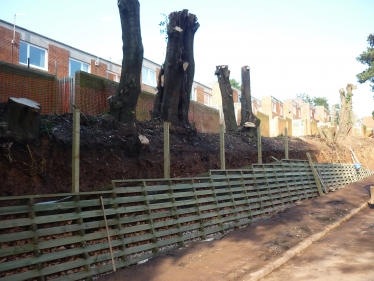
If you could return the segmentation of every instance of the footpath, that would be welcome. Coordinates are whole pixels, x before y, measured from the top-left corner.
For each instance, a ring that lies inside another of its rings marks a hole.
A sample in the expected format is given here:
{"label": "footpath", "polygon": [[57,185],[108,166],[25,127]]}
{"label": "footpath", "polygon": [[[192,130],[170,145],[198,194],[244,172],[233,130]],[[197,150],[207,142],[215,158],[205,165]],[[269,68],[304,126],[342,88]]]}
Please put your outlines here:
{"label": "footpath", "polygon": [[[369,209],[367,203],[370,198],[370,186],[374,184],[374,175],[333,192],[329,193],[278,212],[270,217],[252,223],[246,227],[234,230],[218,240],[206,241],[188,244],[182,248],[174,250],[151,259],[143,263],[98,277],[98,281],[117,281],[121,280],[144,281],[169,281],[173,280],[182,281],[199,280],[204,281],[233,280],[285,280],[309,280],[313,275],[309,275],[303,279],[294,273],[293,268],[299,267],[291,262],[297,262],[304,252],[321,242],[326,235],[355,220],[356,214],[367,214],[356,223],[356,228],[348,226],[350,230],[349,235],[345,238],[341,237],[340,241],[349,243],[344,246],[351,251],[343,259],[343,253],[338,246],[330,247],[328,253],[332,256],[341,254],[341,260],[337,263],[324,259],[327,253],[321,250],[313,250],[310,258],[305,258],[301,272],[305,273],[311,260],[318,262],[318,269],[333,268],[334,270],[321,271],[322,280],[336,280],[333,274],[347,274],[350,269],[356,276],[367,273],[358,271],[360,264],[363,260],[359,258],[361,252],[368,247],[368,237],[366,232],[370,230],[374,233],[374,209]],[[368,267],[369,273],[362,279],[346,279],[350,280],[374,280]],[[289,265],[291,266],[281,279],[278,272]],[[370,251],[365,257],[365,262],[374,254],[374,247],[369,247]],[[371,217],[371,221],[360,228],[362,221]],[[335,234],[330,237],[328,241],[333,241],[342,234]],[[349,258],[357,260],[355,268],[349,267],[352,263]],[[364,232],[366,239],[358,239]],[[309,273],[313,273],[312,268]]]}

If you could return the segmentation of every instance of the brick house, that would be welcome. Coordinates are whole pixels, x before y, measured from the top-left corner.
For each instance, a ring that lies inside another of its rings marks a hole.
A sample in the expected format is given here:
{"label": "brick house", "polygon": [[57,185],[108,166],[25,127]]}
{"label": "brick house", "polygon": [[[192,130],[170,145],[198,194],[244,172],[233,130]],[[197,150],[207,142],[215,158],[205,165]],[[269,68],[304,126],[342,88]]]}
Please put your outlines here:
{"label": "brick house", "polygon": [[[0,19],[0,57],[0,61],[39,70],[54,75],[58,78],[73,76],[76,71],[84,71],[119,83],[121,74],[121,61],[112,62],[52,39],[21,27],[15,25],[15,36],[13,32],[14,25]],[[142,90],[151,93],[156,93],[157,77],[162,66],[144,57],[142,66],[141,81]],[[191,99],[207,105],[211,105],[211,88],[194,81],[191,94]]]}
{"label": "brick house", "polygon": [[272,96],[265,96],[261,98],[261,104],[262,112],[268,115],[270,118],[271,119],[275,118],[277,116],[283,118],[284,118],[284,107],[283,102],[280,101]]}
{"label": "brick house", "polygon": [[297,120],[301,118],[301,105],[293,99],[283,100],[284,114],[284,116],[293,120]]}
{"label": "brick house", "polygon": [[315,106],[315,119],[319,122],[325,123],[330,122],[330,113],[328,109],[327,109],[323,106]]}

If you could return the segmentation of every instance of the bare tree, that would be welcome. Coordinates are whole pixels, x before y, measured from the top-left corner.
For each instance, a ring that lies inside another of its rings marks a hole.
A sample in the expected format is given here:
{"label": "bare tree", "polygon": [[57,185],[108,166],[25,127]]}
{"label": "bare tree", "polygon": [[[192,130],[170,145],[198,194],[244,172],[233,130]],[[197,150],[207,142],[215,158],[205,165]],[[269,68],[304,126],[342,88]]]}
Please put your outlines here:
{"label": "bare tree", "polygon": [[137,103],[141,90],[141,84],[140,80],[143,57],[143,48],[141,35],[140,18],[140,4],[138,0],[118,0],[118,7],[120,15],[122,31],[123,51],[122,69],[120,82],[116,94],[109,101],[110,114],[117,120],[124,123],[135,123],[136,119],[136,109]]}
{"label": "bare tree", "polygon": [[197,21],[196,15],[190,13],[186,10],[170,13],[166,29],[167,29],[167,49],[165,61],[158,76],[157,83],[157,87],[158,91],[156,97],[152,114],[152,118],[170,122],[174,125],[178,125],[189,126],[188,113],[189,109],[191,92],[195,70],[195,65],[193,47],[195,34],[200,25]]}
{"label": "bare tree", "polygon": [[241,131],[246,133],[252,138],[257,137],[257,128],[260,124],[260,120],[253,114],[252,105],[251,91],[250,80],[250,70],[248,66],[243,66],[241,69],[242,82],[241,91],[242,95],[241,102],[241,121],[240,126],[242,126]]}
{"label": "bare tree", "polygon": [[230,82],[230,71],[227,65],[222,65],[220,66],[216,66],[215,74],[218,78],[219,85],[221,93],[222,99],[222,106],[224,117],[227,132],[237,132],[238,127],[237,122],[235,116],[235,112],[233,98],[233,93]]}

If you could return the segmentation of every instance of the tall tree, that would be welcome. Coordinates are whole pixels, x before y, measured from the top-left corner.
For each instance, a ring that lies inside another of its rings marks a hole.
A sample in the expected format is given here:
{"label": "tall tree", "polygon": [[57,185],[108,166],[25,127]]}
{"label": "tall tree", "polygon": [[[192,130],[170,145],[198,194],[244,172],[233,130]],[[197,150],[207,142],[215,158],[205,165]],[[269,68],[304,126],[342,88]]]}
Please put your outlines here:
{"label": "tall tree", "polygon": [[190,98],[195,70],[195,65],[193,47],[195,34],[200,25],[197,21],[196,15],[190,13],[186,10],[171,13],[168,18],[167,23],[167,48],[165,61],[158,76],[157,87],[158,91],[156,95],[152,117],[159,120],[171,122],[174,125],[178,125],[189,126],[188,113],[190,102]]}
{"label": "tall tree", "polygon": [[230,82],[231,86],[239,90],[241,90],[241,87],[239,82],[234,79],[230,79]]}
{"label": "tall tree", "polygon": [[337,125],[339,124],[340,118],[340,104],[333,104],[331,107],[330,111],[331,115],[331,122]]}
{"label": "tall tree", "polygon": [[324,106],[328,111],[329,109],[329,104],[327,98],[323,97],[310,97],[308,94],[304,93],[302,94],[297,94],[296,97],[299,98],[303,99],[306,102],[312,105],[313,106]]}
{"label": "tall tree", "polygon": [[237,132],[238,127],[236,121],[234,104],[233,99],[233,92],[231,86],[229,76],[230,78],[230,71],[227,65],[222,65],[220,66],[216,66],[215,74],[218,78],[219,85],[221,93],[222,101],[222,106],[224,117],[227,132],[233,132],[231,133]]}
{"label": "tall tree", "polygon": [[314,97],[313,100],[313,105],[316,106],[324,106],[328,111],[329,109],[329,104],[327,98],[323,97]]}
{"label": "tall tree", "polygon": [[140,4],[138,0],[118,0],[118,7],[121,21],[123,48],[123,57],[120,83],[116,93],[109,101],[110,114],[116,119],[121,122],[128,123],[135,123],[136,119],[136,108],[139,95],[141,91],[141,84],[140,80],[143,57],[143,47],[141,35],[140,18]]}
{"label": "tall tree", "polygon": [[372,91],[374,92],[374,33],[368,36],[367,41],[369,45],[369,46],[366,51],[365,51],[356,58],[359,62],[368,66],[368,68],[364,71],[358,74],[357,73],[358,82],[360,83],[364,83],[368,81],[373,84],[371,84]]}
{"label": "tall tree", "polygon": [[251,97],[250,76],[250,70],[248,66],[243,66],[241,69],[242,83],[241,90],[242,94],[241,105],[241,126],[242,126],[241,130],[246,133],[252,138],[257,137],[257,128],[260,124],[260,120],[253,114]]}

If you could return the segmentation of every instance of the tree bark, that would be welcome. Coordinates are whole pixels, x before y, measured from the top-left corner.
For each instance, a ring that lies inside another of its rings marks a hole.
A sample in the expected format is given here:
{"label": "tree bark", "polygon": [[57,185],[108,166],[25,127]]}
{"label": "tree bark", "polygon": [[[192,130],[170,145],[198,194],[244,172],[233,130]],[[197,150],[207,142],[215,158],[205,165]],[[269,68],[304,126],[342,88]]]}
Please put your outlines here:
{"label": "tree bark", "polygon": [[40,120],[40,115],[41,109],[40,104],[32,100],[24,98],[9,98],[9,99],[4,110],[0,116],[0,136],[10,137],[16,140],[21,142],[28,141],[38,138],[39,134]]}
{"label": "tree bark", "polygon": [[143,49],[140,24],[140,5],[138,0],[118,0],[118,7],[120,15],[122,30],[123,52],[123,57],[120,83],[115,95],[109,101],[110,114],[117,120],[124,123],[135,123],[136,119],[136,108],[139,95],[141,91],[141,83],[140,79],[143,59]]}
{"label": "tree bark", "polygon": [[356,89],[356,88],[357,87],[352,84],[347,84],[346,91],[347,89],[347,93],[346,94],[343,88],[339,90],[340,95],[341,99],[341,106],[340,113],[339,128],[338,132],[335,136],[335,141],[339,135],[342,135],[347,136],[352,128],[352,122],[351,118],[352,112],[352,103],[353,95],[352,91]]}
{"label": "tree bark", "polygon": [[226,128],[226,132],[236,133],[238,128],[237,123],[235,116],[235,112],[233,98],[233,93],[229,79],[230,75],[230,72],[227,65],[223,65],[221,66],[216,66],[215,76],[217,74],[222,100],[222,106],[224,117]]}
{"label": "tree bark", "polygon": [[250,76],[250,70],[248,66],[243,66],[241,69],[242,82],[241,91],[242,95],[241,100],[241,121],[240,125],[241,127],[241,131],[247,134],[252,138],[257,137],[257,128],[260,124],[260,120],[253,114],[251,97]]}
{"label": "tree bark", "polygon": [[188,10],[171,13],[168,18],[167,31],[168,38],[165,62],[158,78],[157,86],[158,90],[153,109],[152,117],[163,121],[167,121],[174,125],[190,126],[188,118],[188,115],[192,85],[194,77],[195,67],[193,48],[194,40],[194,36],[199,26],[196,15],[188,13]]}

